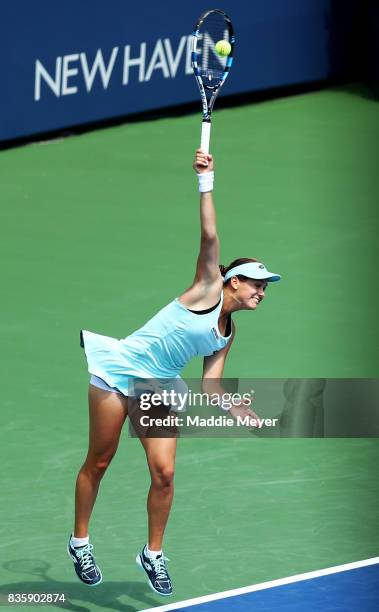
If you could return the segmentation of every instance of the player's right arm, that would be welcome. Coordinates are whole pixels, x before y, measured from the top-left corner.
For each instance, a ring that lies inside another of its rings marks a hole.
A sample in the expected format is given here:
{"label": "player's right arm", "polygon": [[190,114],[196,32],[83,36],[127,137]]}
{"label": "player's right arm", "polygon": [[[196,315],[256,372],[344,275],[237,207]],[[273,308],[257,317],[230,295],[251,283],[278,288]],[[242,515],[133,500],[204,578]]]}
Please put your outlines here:
{"label": "player's right arm", "polygon": [[[216,214],[213,199],[212,190],[200,193],[200,247],[194,280],[192,286],[180,296],[180,301],[189,308],[200,309],[211,307],[215,304],[220,295],[223,283],[219,268],[219,253],[220,249],[216,223]],[[199,148],[196,152],[193,167],[195,171],[198,175],[213,171],[213,159],[212,155],[206,155]]]}

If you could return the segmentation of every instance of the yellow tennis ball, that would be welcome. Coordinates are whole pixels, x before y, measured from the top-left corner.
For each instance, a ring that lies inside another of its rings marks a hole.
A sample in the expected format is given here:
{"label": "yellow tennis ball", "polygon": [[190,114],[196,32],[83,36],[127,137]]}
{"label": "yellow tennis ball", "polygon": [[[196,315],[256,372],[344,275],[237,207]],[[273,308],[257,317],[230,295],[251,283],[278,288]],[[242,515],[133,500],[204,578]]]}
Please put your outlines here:
{"label": "yellow tennis ball", "polygon": [[227,56],[230,54],[231,50],[231,46],[229,42],[225,40],[220,40],[216,43],[215,48],[217,53],[221,56]]}

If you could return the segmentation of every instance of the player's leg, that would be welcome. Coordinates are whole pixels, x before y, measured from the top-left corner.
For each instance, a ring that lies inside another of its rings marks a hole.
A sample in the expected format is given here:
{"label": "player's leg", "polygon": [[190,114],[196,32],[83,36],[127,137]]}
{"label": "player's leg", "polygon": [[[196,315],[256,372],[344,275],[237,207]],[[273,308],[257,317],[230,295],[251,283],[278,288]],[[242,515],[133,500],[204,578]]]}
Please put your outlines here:
{"label": "player's leg", "polygon": [[165,564],[165,559],[161,550],[164,532],[168,518],[172,502],[174,490],[174,473],[176,449],[176,438],[140,438],[145,450],[151,477],[151,485],[149,490],[147,502],[148,518],[148,544],[137,557],[137,562],[145,571],[148,577],[151,588],[161,595],[172,595],[172,585]]}
{"label": "player's leg", "polygon": [[150,550],[161,550],[162,546],[163,536],[172,503],[174,488],[174,476],[176,449],[176,438],[145,438],[141,440],[145,450],[149,469],[151,477],[151,484],[148,495],[147,501],[149,538],[148,539],[148,546]]}
{"label": "player's leg", "polygon": [[90,422],[89,447],[86,459],[78,474],[76,486],[75,530],[68,543],[68,552],[74,563],[75,572],[81,581],[88,585],[93,586],[101,583],[102,575],[92,552],[93,546],[89,543],[88,530],[88,525],[97,494],[100,482],[117,449],[121,430],[127,415],[127,398],[120,394],[104,390],[90,385],[89,392],[89,418]]}
{"label": "player's leg", "polygon": [[88,524],[96,498],[100,482],[117,449],[121,431],[127,415],[127,398],[119,393],[109,392],[91,385],[88,392],[89,406],[89,446],[87,456],[79,472],[76,483],[75,504],[75,522],[74,537],[81,538],[88,536]]}

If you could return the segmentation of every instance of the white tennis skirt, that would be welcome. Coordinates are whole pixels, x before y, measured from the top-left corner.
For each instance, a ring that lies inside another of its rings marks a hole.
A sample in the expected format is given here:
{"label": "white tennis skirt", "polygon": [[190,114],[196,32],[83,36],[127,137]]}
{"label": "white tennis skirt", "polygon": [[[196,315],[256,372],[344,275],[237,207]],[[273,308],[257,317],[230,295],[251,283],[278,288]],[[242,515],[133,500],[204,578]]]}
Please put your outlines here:
{"label": "white tennis skirt", "polygon": [[[173,391],[182,395],[188,393],[188,387],[179,375],[165,378],[155,378],[151,375],[143,371],[139,371],[135,364],[128,364],[120,353],[120,345],[118,339],[83,330],[80,335],[81,345],[85,350],[88,366],[88,370],[91,375],[90,383],[99,388],[131,397],[139,396],[142,382],[142,388],[152,392]],[[175,401],[171,409],[176,410]]]}

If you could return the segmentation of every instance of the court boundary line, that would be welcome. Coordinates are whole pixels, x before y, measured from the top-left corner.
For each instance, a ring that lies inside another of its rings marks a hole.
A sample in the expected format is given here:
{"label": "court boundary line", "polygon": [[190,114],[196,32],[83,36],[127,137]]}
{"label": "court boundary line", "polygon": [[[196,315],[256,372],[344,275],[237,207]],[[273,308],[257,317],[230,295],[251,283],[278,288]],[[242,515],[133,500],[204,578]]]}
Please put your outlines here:
{"label": "court boundary line", "polygon": [[342,572],[350,570],[377,564],[379,563],[379,557],[376,557],[363,560],[312,571],[283,578],[273,580],[244,587],[211,594],[164,605],[142,610],[139,612],[167,612],[199,604],[235,596],[285,585]]}

